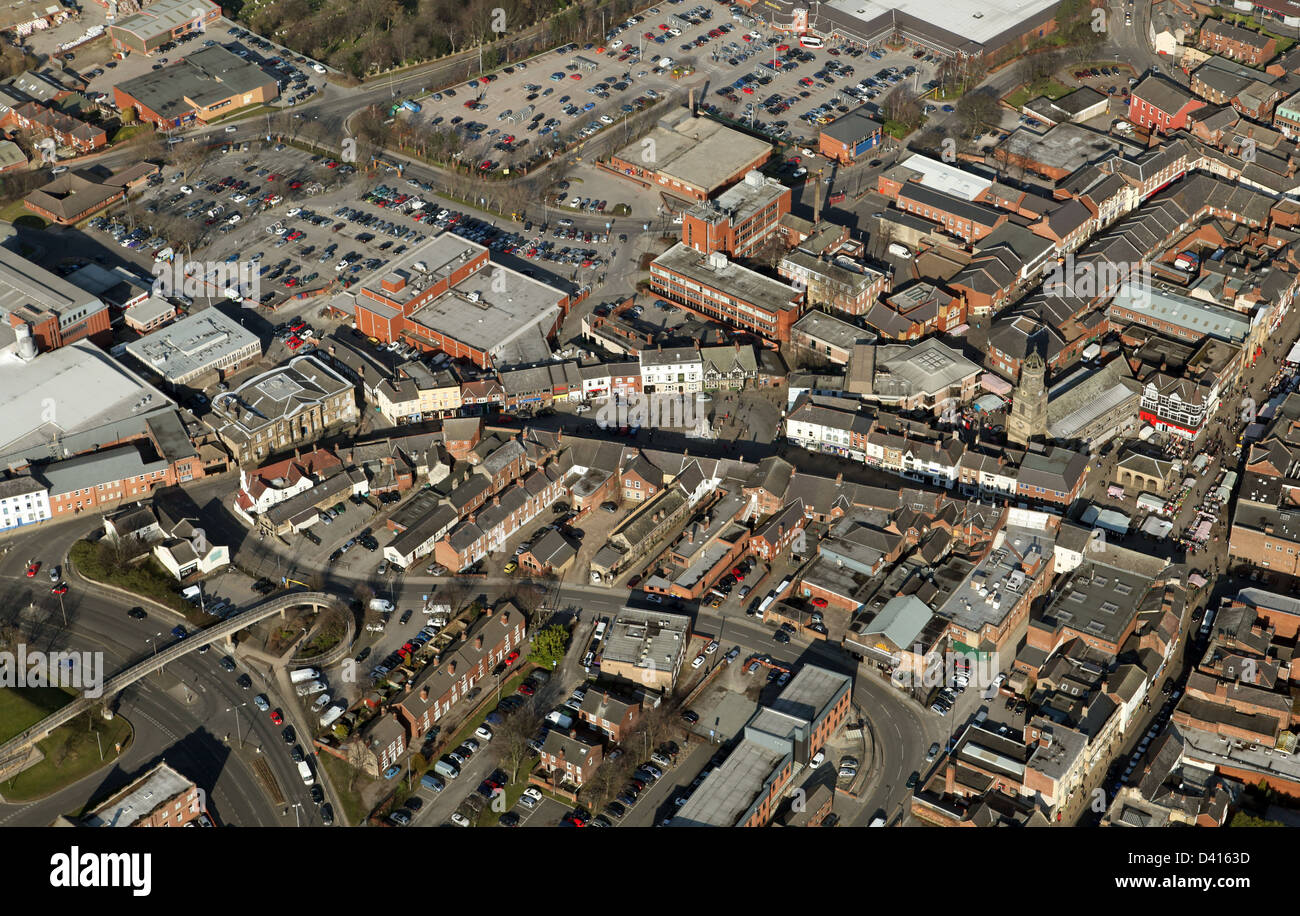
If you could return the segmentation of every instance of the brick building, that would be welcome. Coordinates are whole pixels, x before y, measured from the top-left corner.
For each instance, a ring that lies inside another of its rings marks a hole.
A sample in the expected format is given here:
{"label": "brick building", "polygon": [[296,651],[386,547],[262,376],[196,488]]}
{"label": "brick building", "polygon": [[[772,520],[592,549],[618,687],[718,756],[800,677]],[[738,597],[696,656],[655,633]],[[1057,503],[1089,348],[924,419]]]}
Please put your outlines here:
{"label": "brick building", "polygon": [[651,262],[650,281],[652,292],[679,304],[701,316],[752,332],[772,342],[788,342],[793,325],[800,315],[803,295],[798,289],[734,263],[720,252],[704,256],[680,243]]}

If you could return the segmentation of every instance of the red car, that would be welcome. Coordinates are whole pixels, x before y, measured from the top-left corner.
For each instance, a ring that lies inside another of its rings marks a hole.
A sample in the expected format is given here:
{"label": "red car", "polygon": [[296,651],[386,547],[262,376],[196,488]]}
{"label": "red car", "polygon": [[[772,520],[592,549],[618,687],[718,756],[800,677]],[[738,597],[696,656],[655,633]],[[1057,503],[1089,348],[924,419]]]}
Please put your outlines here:
{"label": "red car", "polygon": [[820,597],[813,597],[812,600],[812,604],[817,607],[822,608],[827,607],[827,599]]}
{"label": "red car", "polygon": [[522,683],[517,692],[525,696],[533,696],[535,693],[535,689],[531,683]]}
{"label": "red car", "polygon": [[283,724],[283,717],[280,711],[278,709],[270,711],[269,716],[274,725],[279,725]]}
{"label": "red car", "polygon": [[328,160],[325,164],[327,168],[332,169],[337,168],[338,163],[333,160]]}
{"label": "red car", "polygon": [[30,578],[35,576],[41,567],[41,562],[32,560],[29,563],[26,570],[26,577]]}
{"label": "red car", "polygon": [[574,80],[581,80],[582,78],[581,74],[577,73],[570,74],[570,78]]}
{"label": "red car", "polygon": [[298,180],[294,180],[296,181],[291,182],[289,186],[292,189],[296,190],[302,187],[302,182]]}
{"label": "red car", "polygon": [[294,352],[302,346],[303,342],[300,338],[293,336],[286,341],[287,346]]}
{"label": "red car", "polygon": [[51,588],[51,593],[55,595],[65,595],[68,591],[68,585],[61,583]]}
{"label": "red car", "polygon": [[519,657],[520,654],[518,650],[512,650],[507,656],[505,660],[506,664],[509,665],[513,664]]}
{"label": "red car", "polygon": [[659,23],[658,28],[663,31],[668,31],[670,27],[666,24],[660,24]]}
{"label": "red car", "polygon": [[789,50],[789,46],[785,44],[780,44],[774,49],[778,52],[784,52]]}
{"label": "red car", "polygon": [[743,581],[744,577],[743,571],[738,567],[736,567],[731,570],[731,574],[739,581]]}
{"label": "red car", "polygon": [[628,583],[628,588],[634,588],[639,584],[641,580],[641,576],[634,576]]}

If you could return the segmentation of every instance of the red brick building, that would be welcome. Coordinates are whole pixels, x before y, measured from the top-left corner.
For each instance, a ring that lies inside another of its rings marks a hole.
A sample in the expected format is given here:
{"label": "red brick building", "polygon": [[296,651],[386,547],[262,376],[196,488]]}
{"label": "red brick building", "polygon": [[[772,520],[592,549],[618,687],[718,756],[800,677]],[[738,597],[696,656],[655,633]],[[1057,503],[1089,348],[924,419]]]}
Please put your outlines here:
{"label": "red brick building", "polygon": [[1261,66],[1276,56],[1276,39],[1220,20],[1208,19],[1201,26],[1198,48],[1253,66]]}
{"label": "red brick building", "polygon": [[770,341],[784,343],[790,340],[791,328],[802,312],[803,293],[795,288],[731,262],[720,251],[704,256],[679,243],[652,262],[650,270],[651,291],[706,318],[750,331]]}
{"label": "red brick building", "polygon": [[1188,114],[1205,106],[1206,102],[1197,98],[1178,84],[1159,76],[1149,75],[1132,89],[1129,111],[1129,120],[1139,128],[1165,133],[1188,128]]}
{"label": "red brick building", "polygon": [[719,251],[734,257],[745,257],[782,231],[781,218],[790,212],[792,193],[789,187],[774,179],[763,177],[759,172],[749,172],[743,181],[725,192],[714,201],[699,204],[683,213],[681,242],[704,255]]}

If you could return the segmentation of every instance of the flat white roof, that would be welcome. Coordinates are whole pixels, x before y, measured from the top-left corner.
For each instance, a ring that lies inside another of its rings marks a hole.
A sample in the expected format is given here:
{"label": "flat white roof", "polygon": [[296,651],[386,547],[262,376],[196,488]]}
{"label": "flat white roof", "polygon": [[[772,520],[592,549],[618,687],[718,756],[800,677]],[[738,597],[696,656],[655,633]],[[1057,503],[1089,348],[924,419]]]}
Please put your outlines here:
{"label": "flat white roof", "polygon": [[62,437],[149,415],[161,408],[175,407],[169,398],[91,343],[83,340],[39,355],[26,363],[11,351],[0,355],[0,455],[7,455],[32,445],[52,442],[56,436]]}
{"label": "flat white roof", "polygon": [[831,0],[826,5],[845,14],[864,21],[870,21],[893,10],[909,15],[944,30],[976,42],[984,43],[1033,16],[1057,5],[1060,0]]}
{"label": "flat white roof", "polygon": [[922,174],[921,183],[925,186],[960,198],[967,201],[972,201],[993,186],[993,182],[950,165],[919,154],[914,154],[899,163],[900,167],[907,168]]}

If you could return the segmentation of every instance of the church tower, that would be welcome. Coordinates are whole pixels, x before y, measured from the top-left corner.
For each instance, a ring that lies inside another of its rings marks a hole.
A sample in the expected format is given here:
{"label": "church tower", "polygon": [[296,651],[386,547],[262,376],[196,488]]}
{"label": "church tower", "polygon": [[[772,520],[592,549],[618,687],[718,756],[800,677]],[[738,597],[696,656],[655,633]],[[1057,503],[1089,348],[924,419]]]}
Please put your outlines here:
{"label": "church tower", "polygon": [[1045,437],[1047,433],[1048,392],[1045,383],[1045,362],[1036,349],[1027,356],[1022,365],[1018,383],[1013,398],[1012,409],[1007,419],[1006,430],[1008,442],[1024,446],[1032,439]]}

